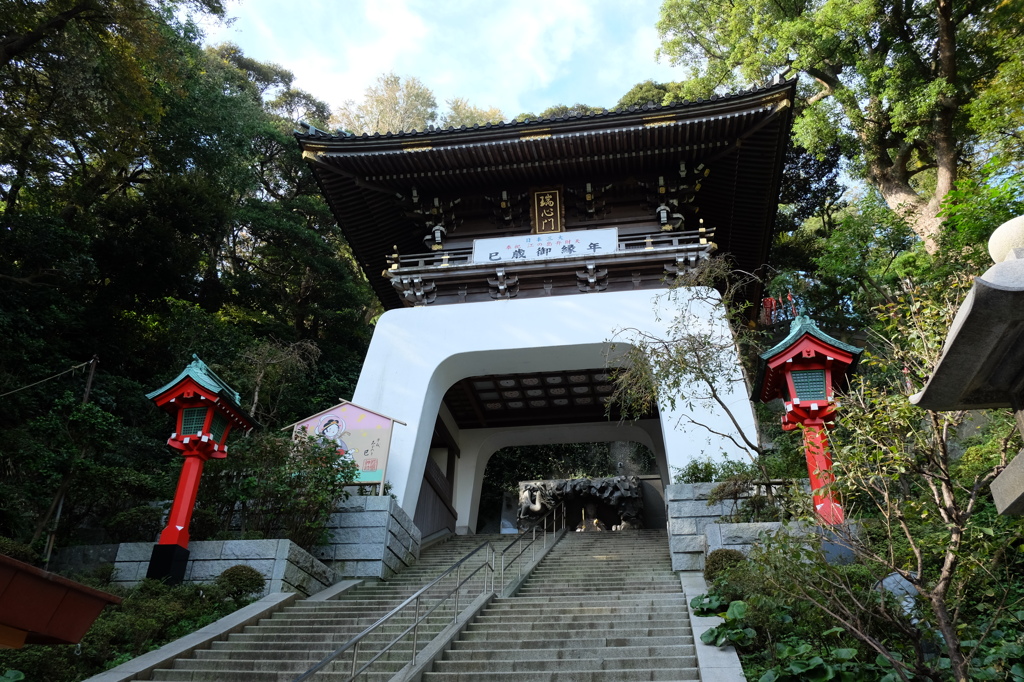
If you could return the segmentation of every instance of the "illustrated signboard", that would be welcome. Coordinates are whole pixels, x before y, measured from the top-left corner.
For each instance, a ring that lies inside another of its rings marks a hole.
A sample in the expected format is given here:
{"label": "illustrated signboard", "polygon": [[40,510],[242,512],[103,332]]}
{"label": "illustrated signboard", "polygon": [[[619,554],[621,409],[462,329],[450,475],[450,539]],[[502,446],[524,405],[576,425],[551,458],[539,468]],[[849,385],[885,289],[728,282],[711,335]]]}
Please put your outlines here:
{"label": "illustrated signboard", "polygon": [[317,436],[337,444],[339,454],[349,454],[359,468],[355,484],[382,484],[385,480],[387,462],[394,420],[346,401],[298,422],[294,426],[293,437],[303,433]]}
{"label": "illustrated signboard", "polygon": [[496,238],[476,239],[473,243],[473,262],[477,264],[484,263],[509,263],[583,256],[596,256],[615,253],[618,247],[618,228],[606,228],[591,230],[579,230],[549,234],[535,234]]}

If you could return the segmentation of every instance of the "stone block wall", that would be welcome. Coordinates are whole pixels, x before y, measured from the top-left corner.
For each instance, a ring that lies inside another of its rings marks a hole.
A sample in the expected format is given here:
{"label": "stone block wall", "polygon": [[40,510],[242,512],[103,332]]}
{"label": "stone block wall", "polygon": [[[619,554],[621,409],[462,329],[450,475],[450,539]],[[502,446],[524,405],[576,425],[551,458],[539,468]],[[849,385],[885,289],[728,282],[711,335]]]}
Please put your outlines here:
{"label": "stone block wall", "polygon": [[[287,539],[263,540],[197,541],[189,543],[190,555],[184,578],[186,582],[210,582],[230,566],[241,564],[251,566],[260,572],[266,580],[265,594],[281,592],[296,592],[305,596],[316,593],[338,581],[335,571],[314,558],[307,552]],[[134,585],[146,577],[154,543],[122,543],[116,544],[64,548],[55,555],[54,566],[56,570],[82,571],[102,563],[113,563],[115,568],[114,583],[126,586]]]}
{"label": "stone block wall", "polygon": [[[720,523],[721,517],[735,513],[734,500],[708,505],[707,500],[717,483],[672,484],[666,488],[666,504],[668,512],[668,529],[673,571],[703,570],[705,556],[714,550],[724,548],[737,550],[747,553],[757,541],[761,534],[778,532],[784,525],[779,522],[738,523]],[[814,530],[797,525],[787,525],[787,532],[799,535],[809,535]]]}
{"label": "stone block wall", "polygon": [[328,544],[314,549],[314,556],[335,570],[340,577],[353,577],[387,579],[416,562],[420,553],[421,533],[406,512],[391,497],[369,496],[353,496],[341,504],[339,511],[332,515],[328,523],[330,538]]}
{"label": "stone block wall", "polygon": [[708,527],[716,526],[722,516],[733,512],[733,501],[708,505],[707,501],[711,491],[718,483],[694,483],[690,484],[674,484],[666,487],[665,492],[668,520],[668,530],[673,571],[703,570],[705,555],[710,551],[709,546]]}

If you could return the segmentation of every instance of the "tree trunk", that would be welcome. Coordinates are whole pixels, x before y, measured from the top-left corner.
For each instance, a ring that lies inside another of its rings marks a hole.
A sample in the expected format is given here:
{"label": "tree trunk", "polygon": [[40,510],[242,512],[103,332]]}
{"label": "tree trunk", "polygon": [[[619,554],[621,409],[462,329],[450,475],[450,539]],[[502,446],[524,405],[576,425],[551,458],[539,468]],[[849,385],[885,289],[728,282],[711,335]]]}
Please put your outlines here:
{"label": "tree trunk", "polygon": [[884,170],[871,173],[873,183],[879,191],[889,207],[901,215],[912,229],[924,242],[926,250],[929,254],[935,254],[938,249],[938,240],[943,220],[938,215],[942,199],[949,190],[951,184],[940,194],[938,186],[932,200],[926,200],[919,195],[908,182],[892,178],[890,173]]}

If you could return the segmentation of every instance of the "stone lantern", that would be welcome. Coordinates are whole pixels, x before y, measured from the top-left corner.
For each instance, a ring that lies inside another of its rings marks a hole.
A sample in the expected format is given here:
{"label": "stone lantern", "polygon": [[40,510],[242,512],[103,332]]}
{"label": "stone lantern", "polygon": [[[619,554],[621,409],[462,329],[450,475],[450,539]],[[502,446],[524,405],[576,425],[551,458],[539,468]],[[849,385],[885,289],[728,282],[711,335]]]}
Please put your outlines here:
{"label": "stone lantern", "polygon": [[184,457],[182,468],[168,521],[153,551],[147,577],[167,580],[168,584],[179,584],[184,577],[188,556],[189,527],[205,462],[212,458],[225,458],[227,454],[226,441],[234,426],[248,431],[254,425],[239,406],[240,396],[194,354],[193,360],[173,381],[145,396],[175,418],[175,430],[166,443]]}
{"label": "stone lantern", "polygon": [[[948,332],[940,361],[922,391],[910,397],[910,402],[926,409],[941,411],[1010,408],[1014,413],[1018,429],[1024,436],[1024,215],[1008,221],[996,229],[989,241],[989,252],[995,264],[975,279]],[[1019,453],[992,482],[990,488],[998,513],[1006,515],[1024,515],[1024,457]]]}
{"label": "stone lantern", "polygon": [[802,427],[807,463],[815,510],[823,523],[835,526],[844,520],[843,510],[831,491],[822,491],[834,480],[827,430],[833,428],[836,410],[835,389],[842,386],[854,368],[863,350],[835,339],[821,331],[807,315],[799,315],[792,321],[789,334],[783,341],[761,355],[761,371],[754,393],[758,400],[768,402],[781,397],[786,410],[782,420],[783,429],[789,431]]}

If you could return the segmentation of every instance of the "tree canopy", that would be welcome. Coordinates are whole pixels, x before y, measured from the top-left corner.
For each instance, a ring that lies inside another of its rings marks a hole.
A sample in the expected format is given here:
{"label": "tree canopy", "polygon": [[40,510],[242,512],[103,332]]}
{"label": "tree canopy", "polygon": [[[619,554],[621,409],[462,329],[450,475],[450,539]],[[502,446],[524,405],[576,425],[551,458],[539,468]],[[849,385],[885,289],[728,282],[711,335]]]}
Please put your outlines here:
{"label": "tree canopy", "polygon": [[952,190],[963,166],[977,161],[986,144],[1017,149],[1019,115],[994,122],[984,112],[1013,111],[1011,89],[1020,82],[1020,50],[1007,49],[1022,37],[1021,1],[982,0],[965,3],[888,0],[881,2],[848,2],[837,0],[802,2],[664,0],[658,25],[662,40],[661,53],[686,68],[693,88],[715,91],[764,84],[776,77],[800,76],[802,104],[796,126],[797,141],[815,154],[837,144],[855,171],[878,190],[890,208],[906,212],[911,226],[933,253],[940,233],[942,199]]}
{"label": "tree canopy", "polygon": [[[220,3],[123,0],[42,3],[7,0],[0,5],[3,38],[0,83],[0,329],[4,339],[0,376],[4,407],[0,420],[0,534],[32,540],[54,527],[56,501],[66,494],[57,531],[58,543],[93,538],[150,539],[142,519],[151,500],[169,498],[177,462],[166,453],[167,420],[143,396],[172,377],[197,353],[243,394],[243,404],[265,428],[273,429],[351,395],[378,306],[294,142],[292,131],[299,118],[325,126],[330,107],[295,87],[287,69],[248,58],[233,44],[204,49],[191,12],[221,12]],[[87,404],[82,403],[85,376],[81,370],[35,384],[95,356],[100,356]]]}
{"label": "tree canopy", "polygon": [[378,77],[375,84],[367,88],[361,101],[348,100],[336,110],[332,122],[344,130],[355,134],[422,131],[436,124],[442,128],[481,125],[490,122],[500,122],[505,116],[496,107],[482,108],[472,105],[464,98],[456,97],[447,101],[448,110],[440,114],[434,93],[416,77],[403,77],[391,72]]}

